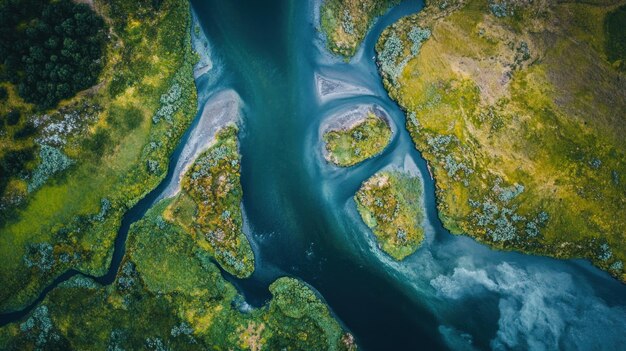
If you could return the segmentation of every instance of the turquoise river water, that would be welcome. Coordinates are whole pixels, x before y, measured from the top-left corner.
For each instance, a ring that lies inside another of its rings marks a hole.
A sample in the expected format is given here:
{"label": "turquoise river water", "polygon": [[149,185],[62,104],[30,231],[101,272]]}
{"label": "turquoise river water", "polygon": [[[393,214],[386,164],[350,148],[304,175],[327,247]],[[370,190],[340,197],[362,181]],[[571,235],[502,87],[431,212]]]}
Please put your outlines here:
{"label": "turquoise river water", "polygon": [[[255,273],[248,279],[237,279],[223,272],[253,306],[262,306],[270,297],[268,285],[284,274],[302,279],[319,292],[343,326],[352,332],[362,350],[494,349],[499,350],[621,350],[626,346],[626,286],[584,261],[555,259],[492,250],[467,237],[452,235],[443,228],[437,216],[433,180],[404,127],[404,114],[385,92],[374,61],[374,44],[384,28],[403,16],[420,11],[422,2],[407,0],[378,20],[355,57],[349,63],[328,54],[318,30],[318,1],[288,0],[259,1],[243,0],[191,0],[197,28],[209,44],[195,45],[212,63],[211,69],[196,78],[200,112],[210,98],[223,90],[235,90],[243,102],[240,141],[246,231],[256,254]],[[352,198],[362,182],[382,168],[415,164],[424,182],[424,197],[426,238],[420,250],[399,263],[378,250],[371,233],[361,221]],[[376,104],[390,115],[394,138],[382,154],[352,168],[337,168],[324,162],[319,128],[334,115],[361,104]],[[140,219],[153,204],[168,193],[168,186],[179,177],[180,169],[175,167],[185,146],[193,141],[192,132],[199,124],[200,113],[170,159],[170,171],[162,184],[125,214],[115,245],[112,264],[106,276],[92,278],[103,284],[112,283],[123,256],[129,225]],[[59,283],[79,273],[69,270],[48,287],[32,305],[21,311],[0,315],[0,326],[23,317]],[[316,84],[316,76],[342,83],[351,89],[321,97]]]}

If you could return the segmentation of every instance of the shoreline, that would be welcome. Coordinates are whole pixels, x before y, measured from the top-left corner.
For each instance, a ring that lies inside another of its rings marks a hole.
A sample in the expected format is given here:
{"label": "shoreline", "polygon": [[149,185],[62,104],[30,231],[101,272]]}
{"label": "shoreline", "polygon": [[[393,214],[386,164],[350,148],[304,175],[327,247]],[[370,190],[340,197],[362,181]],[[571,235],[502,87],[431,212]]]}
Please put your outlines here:
{"label": "shoreline", "polygon": [[[382,107],[376,104],[357,104],[357,105],[336,114],[331,115],[324,120],[320,125],[319,130],[319,143],[323,146],[321,147],[323,156],[327,163],[336,165],[331,158],[328,148],[328,144],[325,142],[324,137],[327,133],[334,132],[344,132],[353,129],[366,122],[369,115],[371,113],[384,122],[391,131],[391,135],[390,138],[393,138],[394,132],[389,115]],[[380,152],[372,156],[373,157],[377,156]]]}
{"label": "shoreline", "polygon": [[162,193],[155,201],[155,203],[166,198],[170,198],[176,195],[181,191],[180,182],[186,171],[200,154],[210,148],[216,141],[215,137],[220,130],[230,125],[239,125],[241,117],[241,112],[243,104],[238,94],[233,89],[225,89],[217,92],[206,102],[199,118],[198,123],[191,133],[187,142],[181,153],[174,170],[174,176]]}

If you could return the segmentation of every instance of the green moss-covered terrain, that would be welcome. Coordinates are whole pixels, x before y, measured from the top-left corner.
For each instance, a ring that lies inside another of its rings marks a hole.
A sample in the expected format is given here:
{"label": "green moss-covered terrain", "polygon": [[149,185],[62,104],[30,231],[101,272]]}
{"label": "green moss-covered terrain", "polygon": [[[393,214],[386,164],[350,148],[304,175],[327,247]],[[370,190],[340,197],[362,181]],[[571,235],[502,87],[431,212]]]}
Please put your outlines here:
{"label": "green moss-covered terrain", "polygon": [[[27,80],[17,81],[3,77],[0,83],[0,114],[2,118],[0,138],[1,177],[0,210],[0,256],[4,258],[0,271],[0,311],[10,311],[24,306],[33,300],[47,284],[67,269],[74,268],[93,275],[101,275],[106,271],[122,214],[159,183],[165,174],[169,157],[180,137],[196,113],[196,93],[192,71],[196,56],[192,51],[190,41],[190,4],[184,0],[101,1],[95,0],[89,9],[80,4],[77,17],[62,24],[69,38],[84,16],[96,16],[102,20],[102,36],[94,35],[95,40],[104,40],[102,49],[96,84],[69,97],[64,93],[38,100],[19,88],[20,84],[28,84]],[[89,46],[79,41],[64,40],[65,54],[76,55]],[[10,3],[28,12],[30,1],[12,0],[1,2],[3,6]],[[27,15],[36,23],[48,23],[42,12],[35,11]],[[52,38],[45,50],[56,50],[56,39]],[[36,53],[39,39],[33,39],[31,52]],[[38,30],[26,34],[49,35],[48,31]],[[82,89],[85,85],[77,84],[69,89]],[[18,65],[13,70],[29,70]],[[2,35],[2,44],[9,37]],[[10,72],[4,65],[1,72]],[[46,4],[54,2],[38,0]]]}
{"label": "green moss-covered terrain", "polygon": [[422,189],[422,184],[419,178],[400,171],[381,171],[364,182],[354,197],[358,211],[366,225],[372,230],[382,250],[397,260],[401,260],[416,251],[423,241],[424,235],[422,224],[424,215],[421,203]]}
{"label": "green moss-covered terrain", "polygon": [[173,218],[189,232],[193,234],[199,246],[206,249],[226,271],[238,277],[248,277],[254,270],[254,256],[250,245],[242,230],[243,223],[242,212],[240,206],[243,194],[239,178],[240,160],[237,137],[237,126],[232,125],[222,128],[217,134],[215,142],[209,149],[199,156],[183,178],[182,185],[183,191],[174,202],[167,217]]}
{"label": "green moss-covered terrain", "polygon": [[377,155],[382,152],[391,140],[392,132],[388,123],[384,118],[377,116],[374,112],[368,111],[366,117],[345,128],[335,129],[331,129],[324,133],[323,138],[325,145],[325,158],[330,162],[336,165],[344,167],[352,166]]}
{"label": "green moss-covered terrain", "polygon": [[129,233],[127,254],[112,286],[101,286],[88,278],[77,276],[57,287],[28,315],[19,321],[0,328],[0,350],[56,349],[61,350],[208,350],[356,350],[353,337],[344,331],[334,319],[326,306],[309,287],[296,279],[284,277],[269,285],[273,299],[261,308],[250,308],[232,285],[225,280],[209,254],[199,246],[185,229],[165,219],[165,213],[172,200],[165,200],[151,209],[143,219],[132,226]]}
{"label": "green moss-covered terrain", "polygon": [[379,66],[389,93],[406,111],[408,128],[416,145],[433,169],[440,216],[445,226],[455,234],[465,233],[494,247],[565,258],[582,256],[624,281],[626,253],[626,80],[617,58],[624,29],[623,1],[559,2],[474,0],[470,1],[430,1],[421,13],[402,19],[384,31],[377,45]]}
{"label": "green moss-covered terrain", "polygon": [[371,26],[375,18],[381,15],[392,6],[398,4],[401,0],[324,0],[320,12],[321,28],[327,39],[327,45],[330,51],[346,58],[352,57]]}

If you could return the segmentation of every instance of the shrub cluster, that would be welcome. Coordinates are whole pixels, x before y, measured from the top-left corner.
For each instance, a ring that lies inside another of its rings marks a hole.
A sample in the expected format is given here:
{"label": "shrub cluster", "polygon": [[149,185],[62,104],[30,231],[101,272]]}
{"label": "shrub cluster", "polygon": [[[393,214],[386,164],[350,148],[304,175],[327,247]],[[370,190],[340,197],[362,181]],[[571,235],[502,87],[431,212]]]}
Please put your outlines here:
{"label": "shrub cluster", "polygon": [[52,245],[48,243],[40,243],[36,244],[32,244],[27,247],[27,252],[24,258],[24,263],[29,269],[34,267],[44,272],[51,270],[54,265],[56,261],[54,254]]}
{"label": "shrub cluster", "polygon": [[84,102],[67,107],[60,108],[57,112],[49,114],[38,115],[33,118],[34,124],[40,131],[36,141],[41,144],[45,144],[58,147],[66,145],[72,136],[80,135],[86,131],[87,127],[97,121],[99,114],[102,110],[101,105],[90,103],[84,100]]}
{"label": "shrub cluster", "polygon": [[463,146],[458,138],[454,135],[426,135],[426,142],[430,148],[431,152],[437,157],[441,166],[446,170],[449,177],[457,181],[461,181],[465,186],[469,186],[469,177],[476,171],[462,159],[460,160],[457,158],[465,156],[463,152],[453,152],[454,148],[463,150]]}
{"label": "shrub cluster", "polygon": [[[523,186],[517,184],[511,187],[503,188],[499,188],[500,182],[496,182],[494,189],[495,198],[485,197],[482,202],[469,199],[469,206],[474,209],[471,217],[473,224],[485,230],[488,238],[495,242],[503,242],[516,240],[523,236],[519,235],[524,233],[526,238],[534,238],[540,235],[540,229],[546,225],[549,219],[549,215],[544,211],[538,212],[534,219],[529,219],[518,214],[516,205],[505,205],[511,200],[523,192]],[[502,196],[505,192],[508,195]]]}
{"label": "shrub cluster", "polygon": [[32,340],[37,348],[38,349],[43,349],[50,342],[60,341],[60,335],[53,330],[53,323],[49,313],[48,307],[45,305],[41,305],[36,308],[30,317],[24,322],[20,324],[20,332],[27,334],[27,338]]}
{"label": "shrub cluster", "polygon": [[178,83],[173,83],[170,87],[168,91],[161,96],[160,101],[161,105],[153,117],[153,123],[158,123],[162,119],[164,119],[171,123],[173,115],[180,107],[181,103],[182,89]]}
{"label": "shrub cluster", "polygon": [[[386,39],[382,47],[378,54],[378,59],[382,72],[394,82],[401,74],[404,68],[408,62],[419,54],[419,51],[423,42],[429,38],[430,38],[431,32],[428,28],[422,28],[417,26],[412,28],[407,35],[411,43],[410,52],[407,54],[404,53],[404,47],[402,39],[398,35],[396,30],[392,30],[390,35]],[[398,62],[401,57],[402,59]]]}
{"label": "shrub cluster", "polygon": [[394,30],[389,37],[385,40],[382,51],[379,53],[378,58],[381,65],[381,70],[389,76],[395,79],[401,72],[398,68],[396,63],[398,58],[403,51],[403,44],[401,40],[398,36]]}
{"label": "shrub cluster", "polygon": [[107,198],[103,198],[102,200],[101,198],[101,208],[98,214],[94,215],[93,218],[94,221],[102,222],[105,219],[111,208],[111,203]]}
{"label": "shrub cluster", "polygon": [[414,57],[418,55],[421,47],[422,42],[430,38],[431,30],[418,27],[413,27],[408,34],[409,38],[412,42],[411,51],[411,55]]}
{"label": "shrub cluster", "polygon": [[191,67],[187,61],[191,60],[185,55],[185,64],[177,71],[172,79],[172,82],[167,92],[161,95],[160,100],[160,107],[155,113],[152,119],[154,124],[157,124],[162,118],[172,124],[174,115],[180,108],[182,105],[183,101],[187,101],[189,92],[183,90],[182,86],[188,86],[189,77],[192,76],[189,71],[189,67]]}
{"label": "shrub cluster", "polygon": [[490,1],[489,3],[489,7],[493,15],[494,15],[499,18],[505,17],[513,14],[512,10],[505,1],[498,2],[494,1]]}
{"label": "shrub cluster", "polygon": [[35,190],[45,183],[48,179],[66,169],[74,163],[74,161],[70,159],[60,150],[51,146],[45,145],[41,145],[40,152],[41,163],[38,166],[34,171],[28,185],[28,191],[31,192]]}
{"label": "shrub cluster", "polygon": [[117,286],[120,291],[127,291],[134,287],[136,283],[135,279],[137,274],[135,264],[127,260],[122,267],[119,273],[118,271],[117,282]]}
{"label": "shrub cluster", "polygon": [[350,34],[348,35],[353,35],[355,34],[354,21],[353,17],[351,16],[349,10],[345,9],[342,23],[342,27],[345,33]]}

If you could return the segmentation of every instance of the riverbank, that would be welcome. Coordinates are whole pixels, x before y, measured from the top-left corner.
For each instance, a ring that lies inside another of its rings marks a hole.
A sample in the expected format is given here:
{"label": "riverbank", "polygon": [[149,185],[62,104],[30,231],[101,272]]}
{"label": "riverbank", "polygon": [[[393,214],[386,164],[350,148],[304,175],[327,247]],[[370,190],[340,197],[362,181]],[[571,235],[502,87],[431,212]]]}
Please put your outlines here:
{"label": "riverbank", "polygon": [[239,125],[241,121],[241,111],[243,107],[243,103],[237,93],[232,90],[229,89],[220,91],[214,93],[205,104],[196,125],[190,135],[181,152],[174,169],[174,173],[180,176],[174,177],[157,201],[166,198],[172,197],[179,193],[181,180],[188,169],[198,156],[216,143],[216,136],[218,132],[229,125]]}

